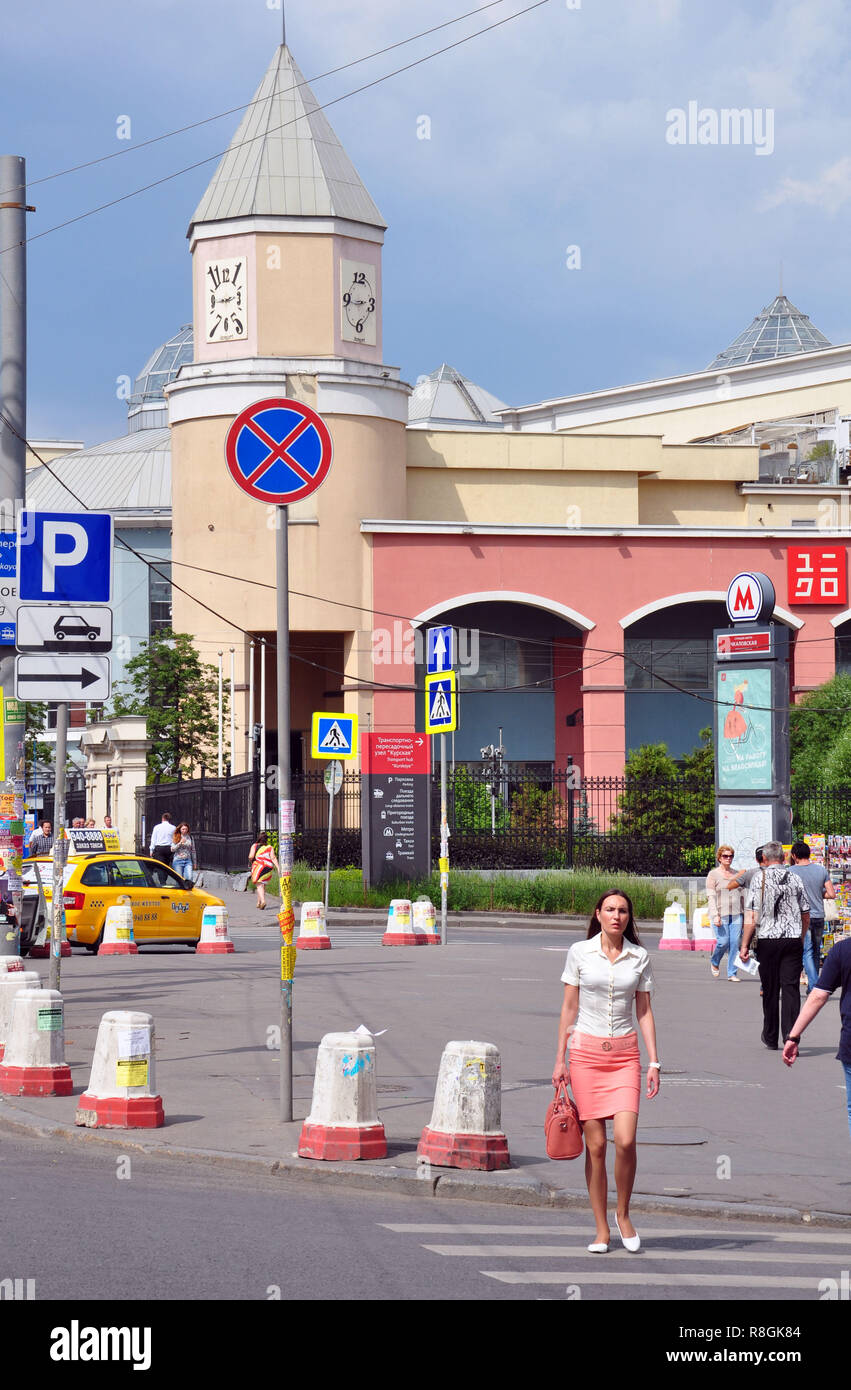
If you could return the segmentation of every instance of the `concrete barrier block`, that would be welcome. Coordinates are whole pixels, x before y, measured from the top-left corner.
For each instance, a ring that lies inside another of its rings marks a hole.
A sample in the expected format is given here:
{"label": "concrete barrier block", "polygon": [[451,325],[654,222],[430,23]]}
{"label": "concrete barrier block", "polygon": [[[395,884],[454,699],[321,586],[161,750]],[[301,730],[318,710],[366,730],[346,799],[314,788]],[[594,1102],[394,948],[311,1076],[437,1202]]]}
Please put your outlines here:
{"label": "concrete barrier block", "polygon": [[303,1125],[298,1147],[298,1156],[328,1160],[345,1160],[386,1157],[387,1149],[384,1127],[378,1116],[375,1071],[376,1051],[374,1038],[365,1030],[356,1032],[327,1034],[321,1040],[318,1051],[311,1110]]}
{"label": "concrete barrier block", "polygon": [[300,915],[299,932],[295,945],[297,949],[330,949],[332,944],[328,934],[325,914],[324,903],[319,901],[302,902]]}
{"label": "concrete barrier block", "polygon": [[156,1090],[155,1065],[155,1033],[153,1016],[143,1012],[115,1010],[103,1014],[99,1026],[89,1084],[79,1101],[75,1119],[77,1125],[108,1128],[150,1128],[164,1125],[163,1100]]}
{"label": "concrete barrier block", "polygon": [[227,907],[222,906],[210,906],[203,909],[201,935],[196,951],[198,955],[213,954],[226,954],[234,952],[234,945],[229,936]]}
{"label": "concrete barrier block", "polygon": [[41,1096],[70,1094],[72,1090],[70,1069],[65,1062],[64,1047],[64,1008],[61,993],[50,989],[22,988],[14,996],[3,1062],[0,1066],[0,1093],[7,1095]]}
{"label": "concrete barrier block", "polygon": [[41,988],[41,983],[38,973],[34,971],[19,970],[14,972],[0,973],[0,1060],[3,1060],[14,998],[19,989]]}
{"label": "concrete barrier block", "polygon": [[102,941],[97,955],[121,955],[138,954],[138,946],[134,937],[132,906],[124,904],[109,907],[107,911]]}
{"label": "concrete barrier block", "polygon": [[442,1055],[431,1122],[423,1131],[417,1153],[418,1159],[425,1159],[438,1166],[491,1170],[509,1167],[510,1161],[507,1140],[501,1128],[501,1062],[498,1048],[493,1044],[474,1041],[452,1041],[447,1044]]}

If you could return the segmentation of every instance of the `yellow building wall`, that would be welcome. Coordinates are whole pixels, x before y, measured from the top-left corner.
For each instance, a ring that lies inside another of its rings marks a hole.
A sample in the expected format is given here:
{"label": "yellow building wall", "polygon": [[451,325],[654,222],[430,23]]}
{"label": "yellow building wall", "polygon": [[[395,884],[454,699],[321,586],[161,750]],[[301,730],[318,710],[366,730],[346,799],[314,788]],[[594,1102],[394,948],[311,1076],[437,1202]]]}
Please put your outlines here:
{"label": "yellow building wall", "polygon": [[748,525],[746,501],[737,490],[735,483],[642,480],[639,486],[639,524],[649,526],[728,527]]}
{"label": "yellow building wall", "polygon": [[674,410],[636,413],[628,401],[623,404],[624,413],[620,418],[595,424],[580,423],[562,433],[604,434],[613,435],[651,432],[661,435],[665,443],[681,443],[745,426],[751,423],[835,408],[843,414],[851,414],[851,380],[772,391],[739,399],[725,398],[726,380],[719,372],[718,385],[709,391],[705,402]]}

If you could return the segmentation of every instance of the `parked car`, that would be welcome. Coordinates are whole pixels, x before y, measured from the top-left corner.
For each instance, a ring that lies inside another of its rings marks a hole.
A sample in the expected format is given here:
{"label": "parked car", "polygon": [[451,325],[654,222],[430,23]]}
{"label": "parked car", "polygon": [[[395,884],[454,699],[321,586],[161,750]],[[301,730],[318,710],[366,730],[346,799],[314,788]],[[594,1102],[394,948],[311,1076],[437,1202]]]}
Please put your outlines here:
{"label": "parked car", "polygon": [[[94,953],[101,943],[108,907],[129,903],[133,913],[134,936],[138,944],[184,944],[194,949],[200,937],[202,916],[205,908],[224,905],[223,900],[197,888],[159,860],[140,855],[100,852],[70,856],[64,874],[64,901],[67,937],[72,945],[82,945]],[[39,857],[25,865],[25,918],[36,913],[38,891],[32,864],[37,863],[43,879],[45,897],[50,903],[53,884],[44,881],[52,876],[52,859]],[[28,929],[28,946],[35,933],[31,925]],[[24,933],[22,924],[22,955],[24,951]]]}

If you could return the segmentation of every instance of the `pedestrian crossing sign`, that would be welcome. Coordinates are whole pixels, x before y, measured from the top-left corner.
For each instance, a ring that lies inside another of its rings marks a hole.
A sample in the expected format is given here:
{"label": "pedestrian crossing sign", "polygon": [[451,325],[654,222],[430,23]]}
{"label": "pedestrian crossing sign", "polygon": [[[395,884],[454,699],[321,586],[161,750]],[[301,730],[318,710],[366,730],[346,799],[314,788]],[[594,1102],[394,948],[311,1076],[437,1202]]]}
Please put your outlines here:
{"label": "pedestrian crossing sign", "polygon": [[357,750],[357,715],[351,714],[315,712],[312,717],[311,740],[311,756],[318,759],[355,758]]}
{"label": "pedestrian crossing sign", "polygon": [[425,679],[426,701],[426,732],[430,734],[451,732],[457,728],[457,676],[455,671],[447,671],[439,674],[427,675]]}

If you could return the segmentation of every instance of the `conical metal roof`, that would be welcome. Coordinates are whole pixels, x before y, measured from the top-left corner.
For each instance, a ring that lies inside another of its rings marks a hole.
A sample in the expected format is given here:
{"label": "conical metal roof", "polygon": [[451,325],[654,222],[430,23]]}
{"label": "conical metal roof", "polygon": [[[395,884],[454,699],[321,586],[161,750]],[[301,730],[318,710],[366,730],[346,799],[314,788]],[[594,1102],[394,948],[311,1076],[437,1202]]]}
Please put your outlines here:
{"label": "conical metal roof", "polygon": [[828,339],[810,322],[809,318],[792,304],[785,295],[779,294],[729,346],[712,361],[707,369],[738,366],[794,354],[814,351],[832,346]]}
{"label": "conical metal roof", "polygon": [[507,408],[503,402],[468,379],[444,362],[435,372],[419,379],[409,399],[408,424],[458,422],[502,426],[502,421],[495,412]]}
{"label": "conical metal roof", "polygon": [[385,229],[386,225],[286,46],[281,45],[278,50],[194,214],[190,228],[195,224],[250,216],[337,217]]}

